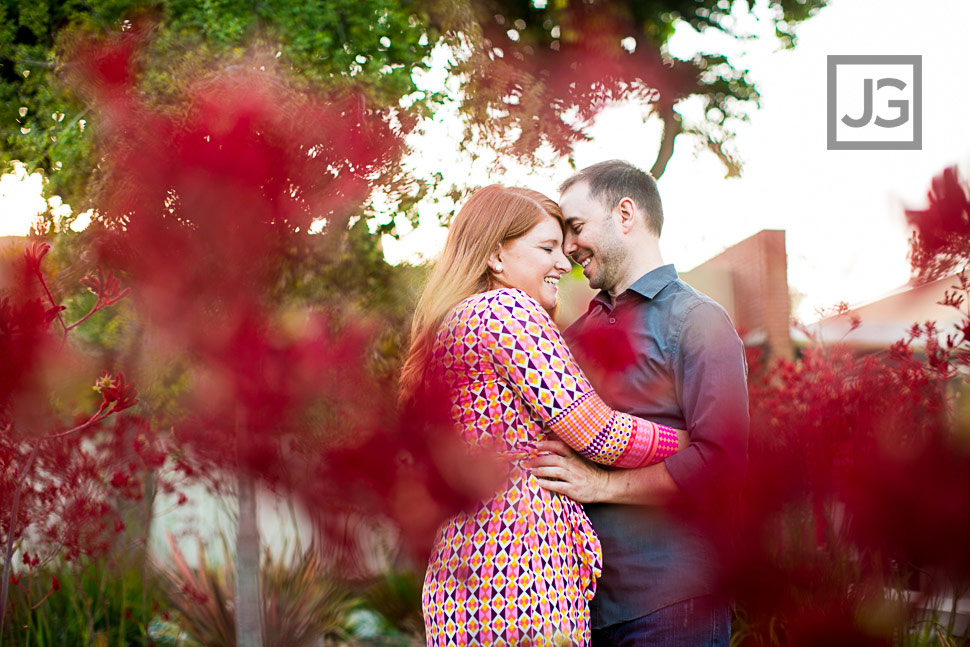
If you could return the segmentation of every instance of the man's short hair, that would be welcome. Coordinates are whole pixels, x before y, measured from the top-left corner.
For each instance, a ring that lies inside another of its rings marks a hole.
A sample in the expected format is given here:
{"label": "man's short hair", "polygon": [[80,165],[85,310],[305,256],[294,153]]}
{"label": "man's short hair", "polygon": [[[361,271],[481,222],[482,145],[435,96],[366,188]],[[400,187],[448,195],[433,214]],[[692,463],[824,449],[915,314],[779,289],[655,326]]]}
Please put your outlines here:
{"label": "man's short hair", "polygon": [[565,181],[560,187],[560,193],[581,182],[586,182],[591,196],[599,201],[610,210],[614,209],[625,196],[631,198],[646,215],[646,225],[659,238],[663,224],[663,210],[656,182],[652,176],[626,161],[618,160],[609,160],[587,167]]}

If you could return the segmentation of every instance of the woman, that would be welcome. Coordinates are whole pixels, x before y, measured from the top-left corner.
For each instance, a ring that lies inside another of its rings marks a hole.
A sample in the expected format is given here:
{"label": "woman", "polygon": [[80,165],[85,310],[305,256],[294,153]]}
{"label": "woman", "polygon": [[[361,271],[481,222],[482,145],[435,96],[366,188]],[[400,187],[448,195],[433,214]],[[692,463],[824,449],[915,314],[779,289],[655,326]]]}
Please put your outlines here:
{"label": "woman", "polygon": [[559,277],[571,267],[562,250],[564,223],[558,204],[536,191],[492,185],[475,192],[453,220],[442,256],[431,275],[415,313],[410,354],[402,373],[402,398],[413,397],[428,375],[443,382],[452,397],[452,415],[470,447],[497,451],[511,461],[507,485],[474,510],[456,515],[439,529],[424,583],[423,603],[428,645],[584,645],[589,643],[588,607],[601,566],[599,542],[580,504],[539,487],[534,477],[518,463],[549,430],[591,460],[619,467],[637,467],[661,460],[678,450],[677,431],[609,409],[596,394],[576,364],[549,314],[556,306]]}

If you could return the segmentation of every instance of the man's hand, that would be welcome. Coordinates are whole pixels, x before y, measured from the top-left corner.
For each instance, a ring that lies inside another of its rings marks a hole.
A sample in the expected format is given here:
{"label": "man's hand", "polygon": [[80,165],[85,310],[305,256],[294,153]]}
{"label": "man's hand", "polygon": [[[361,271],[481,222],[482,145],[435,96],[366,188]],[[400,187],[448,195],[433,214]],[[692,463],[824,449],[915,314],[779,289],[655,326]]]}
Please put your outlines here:
{"label": "man's hand", "polygon": [[[541,452],[552,452],[524,462],[543,488],[569,497],[580,503],[612,503],[632,505],[666,505],[682,497],[683,493],[671,476],[663,462],[634,469],[606,470],[584,459],[560,440],[545,440],[536,444],[536,449]],[[686,442],[685,432],[678,432],[683,447]]]}
{"label": "man's hand", "polygon": [[607,499],[611,473],[585,460],[566,444],[558,440],[545,440],[537,443],[536,448],[538,452],[551,452],[528,460],[525,464],[543,488],[569,497],[580,503],[600,502]]}

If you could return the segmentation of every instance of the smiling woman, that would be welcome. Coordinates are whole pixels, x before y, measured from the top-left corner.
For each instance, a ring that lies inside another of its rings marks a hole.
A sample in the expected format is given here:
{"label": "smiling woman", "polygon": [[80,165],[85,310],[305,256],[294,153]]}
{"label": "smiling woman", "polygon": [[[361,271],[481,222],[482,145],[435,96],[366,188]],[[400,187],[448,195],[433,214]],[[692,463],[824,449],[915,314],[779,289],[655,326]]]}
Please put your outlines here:
{"label": "smiling woman", "polygon": [[[435,335],[446,315],[461,301],[477,293],[500,287],[526,287],[509,281],[504,263],[506,253],[510,254],[511,267],[516,273],[535,274],[530,296],[555,306],[555,296],[543,281],[545,275],[558,275],[550,259],[554,249],[561,247],[564,228],[561,211],[554,201],[537,191],[494,184],[475,191],[459,212],[450,228],[442,255],[431,274],[416,308],[412,326],[410,353],[401,375],[401,396],[403,401],[414,395],[423,380],[430,358]],[[522,261],[532,255],[539,259],[545,254],[547,263],[542,271],[524,269]],[[570,269],[563,255],[564,271]],[[553,248],[548,244],[557,240],[560,244]],[[535,227],[546,222],[538,232]]]}
{"label": "smiling woman", "polygon": [[499,245],[498,249],[489,258],[488,265],[496,283],[509,287],[518,287],[534,298],[548,311],[553,311],[557,303],[559,278],[572,267],[562,250],[563,238],[561,221],[550,215],[536,224],[532,229],[523,236]]}

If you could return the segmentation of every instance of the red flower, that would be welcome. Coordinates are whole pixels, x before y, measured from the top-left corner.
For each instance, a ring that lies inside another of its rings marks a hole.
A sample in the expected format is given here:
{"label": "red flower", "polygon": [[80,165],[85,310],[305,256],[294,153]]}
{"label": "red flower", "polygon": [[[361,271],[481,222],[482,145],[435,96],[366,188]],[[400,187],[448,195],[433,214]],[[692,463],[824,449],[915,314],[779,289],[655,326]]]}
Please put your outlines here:
{"label": "red flower", "polygon": [[932,185],[928,195],[928,208],[921,210],[906,210],[906,219],[915,228],[911,240],[911,263],[916,274],[923,280],[931,280],[946,274],[960,263],[970,261],[970,192],[959,177],[956,167],[949,167],[932,180]]}
{"label": "red flower", "polygon": [[24,254],[25,268],[28,274],[39,274],[41,262],[51,248],[50,244],[43,242],[32,242],[25,249]]}
{"label": "red flower", "polygon": [[113,475],[111,481],[110,480],[112,486],[119,489],[128,485],[130,479],[129,475],[126,474],[120,470],[116,470]]}
{"label": "red flower", "polygon": [[109,306],[113,305],[122,299],[130,292],[130,288],[121,289],[120,282],[109,269],[107,275],[99,265],[97,269],[97,274],[90,273],[81,280],[81,284],[85,286],[93,293],[98,296],[100,307]]}
{"label": "red flower", "polygon": [[103,401],[103,406],[114,403],[112,412],[116,413],[131,407],[138,402],[134,383],[126,383],[124,373],[120,372],[114,377],[104,371],[95,385],[94,389],[102,395]]}

